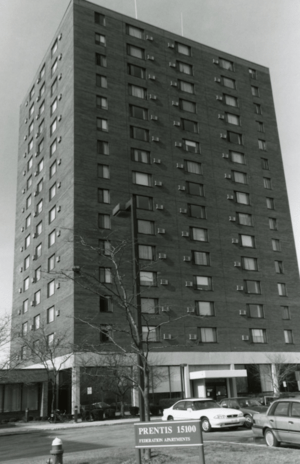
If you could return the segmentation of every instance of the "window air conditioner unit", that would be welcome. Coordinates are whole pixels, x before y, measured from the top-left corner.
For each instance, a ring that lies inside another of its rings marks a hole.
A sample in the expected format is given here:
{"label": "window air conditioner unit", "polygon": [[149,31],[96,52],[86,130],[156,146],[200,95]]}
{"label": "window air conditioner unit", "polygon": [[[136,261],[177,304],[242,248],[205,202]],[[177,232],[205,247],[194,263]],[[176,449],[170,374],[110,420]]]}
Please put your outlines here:
{"label": "window air conditioner unit", "polygon": [[56,285],[56,289],[60,289],[60,283],[57,283]]}
{"label": "window air conditioner unit", "polygon": [[233,239],[231,240],[233,244],[238,244],[239,243],[239,239],[235,238],[231,238]]}
{"label": "window air conditioner unit", "polygon": [[40,96],[37,96],[36,101],[38,102],[40,100]]}
{"label": "window air conditioner unit", "polygon": [[169,62],[169,66],[175,68],[176,68],[176,63],[172,62]]}
{"label": "window air conditioner unit", "polygon": [[152,136],[152,141],[156,142],[160,142],[158,141],[160,140],[158,136]]}
{"label": "window air conditioner unit", "polygon": [[231,174],[229,174],[225,173],[224,176],[225,179],[231,179]]}
{"label": "window air conditioner unit", "polygon": [[57,232],[57,237],[60,237],[61,233],[61,231],[59,229]]}
{"label": "window air conditioner unit", "polygon": [[20,231],[21,229],[21,232],[24,232],[24,227],[21,227]]}
{"label": "window air conditioner unit", "polygon": [[189,237],[189,232],[184,231],[183,230],[181,234],[182,236],[183,237]]}
{"label": "window air conditioner unit", "polygon": [[156,204],[156,209],[159,210],[163,210],[164,208],[164,206],[162,205]]}
{"label": "window air conditioner unit", "polygon": [[25,106],[28,106],[28,101],[26,101],[25,104]]}
{"label": "window air conditioner unit", "polygon": [[242,340],[244,341],[248,341],[249,340],[249,336],[247,335],[242,335]]}
{"label": "window air conditioner unit", "polygon": [[247,314],[247,311],[245,310],[239,310],[239,315],[244,316],[248,315]]}
{"label": "window air conditioner unit", "polygon": [[22,194],[25,194],[26,190],[24,189],[22,189]]}
{"label": "window air conditioner unit", "polygon": [[216,95],[216,100],[222,101],[223,99],[223,97],[219,95]]}
{"label": "window air conditioner unit", "polygon": [[58,308],[55,312],[56,317],[60,316],[60,311]]}
{"label": "window air conditioner unit", "polygon": [[34,191],[33,195],[36,197],[38,194],[38,192],[36,191]]}
{"label": "window air conditioner unit", "polygon": [[183,262],[184,261],[188,262],[191,261],[191,257],[189,256],[184,256],[183,258]]}
{"label": "window air conditioner unit", "polygon": [[158,228],[157,231],[158,234],[165,234],[165,229],[163,228]]}
{"label": "window air conditioner unit", "polygon": [[177,87],[178,85],[179,84],[175,81],[171,81],[170,84],[172,86]]}
{"label": "window air conditioner unit", "polygon": [[153,94],[149,94],[149,99],[154,100],[158,99],[157,98],[157,96]]}
{"label": "window air conditioner unit", "polygon": [[175,147],[177,147],[181,148],[183,146],[182,142],[175,142]]}
{"label": "window air conditioner unit", "polygon": [[62,54],[59,54],[58,59],[61,60],[62,58]]}
{"label": "window air conditioner unit", "polygon": [[34,277],[32,277],[31,280],[32,283],[36,283],[36,278]]}
{"label": "window air conditioner unit", "polygon": [[24,140],[27,140],[27,135],[25,135],[24,138]]}
{"label": "window air conditioner unit", "polygon": [[20,252],[23,252],[23,247],[20,247]]}
{"label": "window air conditioner unit", "polygon": [[156,186],[162,186],[163,185],[162,181],[155,181],[154,184]]}
{"label": "window air conditioner unit", "polygon": [[62,78],[62,74],[59,74],[58,79],[61,80]]}
{"label": "window air conditioner unit", "polygon": [[25,212],[25,208],[22,208],[21,211],[23,214]]}
{"label": "window air conditioner unit", "polygon": [[153,163],[156,164],[161,164],[161,160],[157,158],[153,158]]}
{"label": "window air conditioner unit", "polygon": [[224,133],[220,133],[220,138],[225,139],[227,139],[227,135]]}
{"label": "window air conditioner unit", "polygon": [[171,340],[172,338],[171,334],[163,334],[163,339],[166,340]]}
{"label": "window air conditioner unit", "polygon": [[149,35],[146,35],[146,40],[153,41],[153,37]]}
{"label": "window air conditioner unit", "polygon": [[173,121],[173,125],[179,127],[180,127],[181,123],[178,121]]}
{"label": "window air conditioner unit", "polygon": [[62,94],[59,94],[58,99],[59,100],[63,99],[62,98]]}
{"label": "window air conditioner unit", "polygon": [[35,152],[34,155],[34,157],[38,157],[39,156],[39,152]]}
{"label": "window air conditioner unit", "polygon": [[57,162],[59,166],[60,165],[61,165],[62,160],[60,159],[59,158]]}
{"label": "window air conditioner unit", "polygon": [[193,282],[191,281],[186,281],[185,284],[186,287],[193,287]]}
{"label": "window air conditioner unit", "polygon": [[229,216],[229,221],[234,222],[236,222],[236,217],[232,216]]}
{"label": "window air conditioner unit", "polygon": [[172,101],[172,105],[175,106],[179,106],[179,102],[177,101]]}
{"label": "window air conditioner unit", "polygon": [[157,121],[158,120],[158,116],[154,115],[152,115],[150,116],[151,120],[153,120]]}
{"label": "window air conditioner unit", "polygon": [[35,177],[38,176],[39,172],[37,171],[35,171],[34,174]]}
{"label": "window air conditioner unit", "polygon": [[22,288],[19,288],[18,291],[20,293],[22,293]]}
{"label": "window air conditioner unit", "polygon": [[60,188],[61,186],[61,182],[58,182],[57,184],[57,188]]}
{"label": "window air conditioner unit", "polygon": [[215,82],[220,83],[221,83],[221,79],[216,77],[214,79]]}
{"label": "window air conditioner unit", "polygon": [[37,233],[36,232],[32,234],[33,239],[34,238],[37,238]]}
{"label": "window air conditioner unit", "polygon": [[161,285],[168,285],[168,280],[166,279],[161,279],[160,282]]}
{"label": "window air conditioner unit", "polygon": [[61,206],[57,206],[57,212],[60,212],[61,210]]}
{"label": "window air conditioner unit", "polygon": [[18,315],[21,315],[22,311],[19,309],[18,311]]}
{"label": "window air conditioner unit", "polygon": [[23,171],[23,176],[27,175],[26,174],[26,170]]}
{"label": "window air conditioner unit", "polygon": [[175,48],[175,44],[173,43],[168,43],[168,47],[174,49]]}
{"label": "window air conditioner unit", "polygon": [[178,185],[178,190],[183,191],[187,190],[186,189],[186,187],[184,186]]}
{"label": "window air conditioner unit", "polygon": [[23,267],[20,267],[19,270],[20,273],[23,272]]}
{"label": "window air conditioner unit", "polygon": [[26,158],[27,155],[26,152],[23,154],[23,158]]}
{"label": "window air conditioner unit", "polygon": [[244,289],[244,287],[239,285],[236,287],[237,292],[238,291],[243,291]]}
{"label": "window air conditioner unit", "polygon": [[234,262],[234,267],[241,267],[241,262]]}
{"label": "window air conditioner unit", "polygon": [[187,313],[195,313],[195,308],[193,307],[187,307]]}
{"label": "window air conditioner unit", "polygon": [[62,137],[60,137],[62,136],[58,137],[57,141],[58,141],[59,144],[62,140]]}
{"label": "window air conditioner unit", "polygon": [[185,208],[180,208],[179,211],[181,214],[186,214],[187,213],[187,209]]}
{"label": "window air conditioner unit", "polygon": [[184,167],[185,166],[181,163],[176,163],[176,167],[180,169],[183,169]]}
{"label": "window air conditioner unit", "polygon": [[40,116],[38,115],[40,114],[36,115],[35,119],[38,120]]}
{"label": "window air conditioner unit", "polygon": [[58,118],[59,123],[62,119],[62,115],[59,115]]}
{"label": "window air conditioner unit", "polygon": [[230,200],[234,200],[234,195],[231,194],[227,194],[227,199]]}
{"label": "window air conditioner unit", "polygon": [[229,154],[225,153],[222,153],[222,157],[228,159],[229,158]]}
{"label": "window air conditioner unit", "polygon": [[34,325],[30,325],[30,329],[32,332],[35,328],[35,326]]}
{"label": "window air conditioner unit", "polygon": [[189,340],[197,340],[197,335],[193,334],[189,334]]}
{"label": "window air conditioner unit", "polygon": [[57,256],[56,258],[56,262],[59,263],[60,261],[60,256]]}
{"label": "window air conditioner unit", "polygon": [[161,309],[162,312],[169,312],[170,308],[169,306],[162,306]]}
{"label": "window air conditioner unit", "polygon": [[225,116],[221,114],[218,114],[218,118],[222,120],[226,119],[225,118]]}
{"label": "window air conditioner unit", "polygon": [[30,306],[34,307],[35,305],[35,301],[33,300],[30,302]]}
{"label": "window air conditioner unit", "polygon": [[32,258],[33,262],[34,261],[38,259],[37,255],[33,255]]}
{"label": "window air conditioner unit", "polygon": [[40,134],[38,131],[35,136],[36,140],[39,136]]}
{"label": "window air conditioner unit", "polygon": [[153,61],[154,61],[154,56],[150,55],[147,55],[147,59]]}
{"label": "window air conditioner unit", "polygon": [[27,124],[28,120],[27,121],[27,117],[24,121],[25,124]]}
{"label": "window air conditioner unit", "polygon": [[166,253],[159,253],[158,256],[159,259],[166,259],[167,256]]}

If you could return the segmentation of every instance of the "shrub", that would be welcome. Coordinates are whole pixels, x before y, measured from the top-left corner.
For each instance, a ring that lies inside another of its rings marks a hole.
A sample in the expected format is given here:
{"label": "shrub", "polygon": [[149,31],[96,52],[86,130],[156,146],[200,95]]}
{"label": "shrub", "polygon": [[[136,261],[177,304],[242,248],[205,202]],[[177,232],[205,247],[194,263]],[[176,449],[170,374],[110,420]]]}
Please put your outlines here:
{"label": "shrub", "polygon": [[135,406],[130,406],[129,409],[131,415],[133,416],[137,416],[139,412],[139,407]]}
{"label": "shrub", "polygon": [[105,417],[106,419],[110,419],[115,418],[115,409],[111,408],[109,408],[105,410]]}

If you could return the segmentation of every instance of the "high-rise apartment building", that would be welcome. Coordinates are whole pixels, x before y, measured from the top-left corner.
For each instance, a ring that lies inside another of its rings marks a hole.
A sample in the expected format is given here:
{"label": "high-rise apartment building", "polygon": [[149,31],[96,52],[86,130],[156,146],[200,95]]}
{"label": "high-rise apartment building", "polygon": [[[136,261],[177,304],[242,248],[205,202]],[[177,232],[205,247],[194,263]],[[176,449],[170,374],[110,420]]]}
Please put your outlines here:
{"label": "high-rise apartment building", "polygon": [[[114,207],[129,200],[133,202],[138,260],[152,265],[140,273],[141,307],[146,332],[151,327],[151,349],[168,379],[154,388],[154,399],[180,395],[184,388],[186,395],[221,397],[254,390],[249,365],[272,365],[279,356],[289,362],[295,362],[300,346],[299,277],[269,72],[266,68],[83,0],[72,1],[20,107],[20,126],[15,253],[13,324],[20,332],[34,329],[38,340],[39,326],[44,324],[50,341],[67,328],[70,342],[79,345],[84,341],[108,343],[107,337],[98,338],[81,319],[97,318],[98,324],[111,330],[119,316],[117,305],[85,290],[76,280],[62,279],[61,272],[72,273],[74,266],[83,267],[102,281],[110,283],[110,268],[104,264],[98,265],[79,243],[84,241],[96,249],[107,241],[131,236],[131,219],[111,215]],[[260,389],[266,391],[271,389],[270,381],[262,369]],[[131,286],[133,278],[132,263],[129,257],[125,278]],[[73,384],[73,404],[79,403],[79,382]],[[74,356],[67,367],[77,369]]]}

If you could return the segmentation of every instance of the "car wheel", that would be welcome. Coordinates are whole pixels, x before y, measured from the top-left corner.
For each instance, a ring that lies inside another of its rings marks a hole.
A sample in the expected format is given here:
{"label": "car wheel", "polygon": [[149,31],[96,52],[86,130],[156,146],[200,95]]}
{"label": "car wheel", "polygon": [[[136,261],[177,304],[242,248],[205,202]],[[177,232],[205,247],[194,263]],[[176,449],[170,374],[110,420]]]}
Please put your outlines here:
{"label": "car wheel", "polygon": [[202,425],[202,431],[206,433],[211,431],[211,425],[208,418],[207,417],[203,417],[201,421]]}
{"label": "car wheel", "polygon": [[271,429],[266,429],[265,434],[264,432],[265,441],[267,445],[267,446],[272,447],[276,447],[280,444],[279,443]]}
{"label": "car wheel", "polygon": [[174,420],[173,416],[168,416],[167,420]]}
{"label": "car wheel", "polygon": [[248,414],[244,416],[245,418],[244,426],[249,429],[252,428],[253,422],[253,421],[252,417]]}

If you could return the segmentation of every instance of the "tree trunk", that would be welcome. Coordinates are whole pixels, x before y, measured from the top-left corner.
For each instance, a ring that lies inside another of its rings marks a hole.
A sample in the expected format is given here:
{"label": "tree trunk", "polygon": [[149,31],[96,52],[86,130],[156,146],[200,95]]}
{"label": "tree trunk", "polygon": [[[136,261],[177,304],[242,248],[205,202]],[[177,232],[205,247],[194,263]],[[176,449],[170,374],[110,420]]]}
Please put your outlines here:
{"label": "tree trunk", "polygon": [[[143,370],[144,376],[144,393],[143,397],[144,401],[145,416],[145,420],[146,422],[150,421],[150,417],[149,396],[149,368],[146,362],[144,365],[144,372]],[[151,459],[151,450],[150,448],[146,448],[142,451],[144,451],[144,457],[145,461],[150,461]]]}

